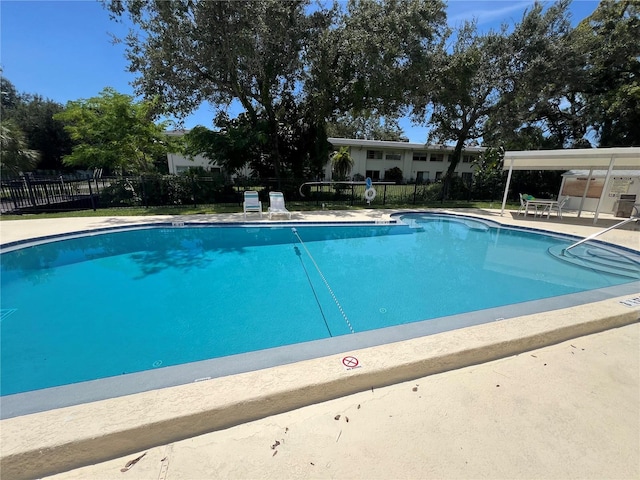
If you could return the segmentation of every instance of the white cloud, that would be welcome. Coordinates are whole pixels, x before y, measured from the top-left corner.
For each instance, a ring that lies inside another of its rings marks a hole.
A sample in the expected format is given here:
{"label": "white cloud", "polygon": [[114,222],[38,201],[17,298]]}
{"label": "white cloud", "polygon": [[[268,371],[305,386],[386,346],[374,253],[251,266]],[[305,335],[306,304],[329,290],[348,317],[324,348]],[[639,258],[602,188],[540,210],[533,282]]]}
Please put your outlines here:
{"label": "white cloud", "polygon": [[457,27],[466,21],[477,20],[478,26],[483,30],[491,28],[495,30],[499,29],[502,23],[506,23],[509,25],[513,25],[521,20],[523,12],[534,5],[534,1],[501,1],[497,0],[491,1],[487,1],[451,0],[448,5],[448,23],[453,27]]}

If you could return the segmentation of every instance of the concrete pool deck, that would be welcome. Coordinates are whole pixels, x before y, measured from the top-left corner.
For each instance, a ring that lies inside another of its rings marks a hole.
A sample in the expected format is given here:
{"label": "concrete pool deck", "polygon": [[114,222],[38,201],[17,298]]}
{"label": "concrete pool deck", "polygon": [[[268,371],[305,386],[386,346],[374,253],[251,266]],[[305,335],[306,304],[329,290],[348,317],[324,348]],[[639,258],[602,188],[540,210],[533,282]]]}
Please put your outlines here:
{"label": "concrete pool deck", "polygon": [[[640,329],[637,323],[640,309],[619,303],[637,294],[569,308],[520,317],[348,353],[358,358],[362,367],[348,371],[341,363],[342,354],[197,383],[7,419],[0,422],[2,478],[34,478],[63,471],[52,478],[194,478],[635,478],[640,474]],[[242,221],[242,214],[184,217],[98,217],[0,222],[0,236],[2,244],[27,238],[120,225],[165,221]],[[512,212],[456,210],[503,223],[587,236],[610,225],[616,220],[603,217],[594,227],[591,218],[577,219],[567,215],[563,221],[517,216]],[[388,220],[392,210],[293,213],[293,220],[311,221]],[[609,231],[602,240],[639,250],[639,231],[630,229]],[[124,475],[119,469],[146,451],[146,455]]]}

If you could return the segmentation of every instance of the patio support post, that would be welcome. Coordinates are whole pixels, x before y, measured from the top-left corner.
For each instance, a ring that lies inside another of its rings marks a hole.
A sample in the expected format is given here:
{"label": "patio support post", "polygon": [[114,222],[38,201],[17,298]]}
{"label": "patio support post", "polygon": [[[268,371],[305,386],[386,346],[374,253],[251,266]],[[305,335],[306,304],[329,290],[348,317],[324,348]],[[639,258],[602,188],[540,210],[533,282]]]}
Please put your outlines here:
{"label": "patio support post", "polygon": [[514,159],[512,156],[511,160],[504,192],[502,204],[501,211],[500,215],[503,216],[507,199],[512,173],[514,161]]}
{"label": "patio support post", "polygon": [[588,176],[585,188],[581,201],[577,217],[580,218],[588,191],[590,184],[593,172],[593,168],[592,167],[589,171],[589,176]]}
{"label": "patio support post", "polygon": [[599,199],[594,217],[594,223],[595,225],[598,219],[602,201],[607,191],[607,187],[610,179],[615,162],[615,155],[612,155],[606,177],[604,183],[601,195]]}

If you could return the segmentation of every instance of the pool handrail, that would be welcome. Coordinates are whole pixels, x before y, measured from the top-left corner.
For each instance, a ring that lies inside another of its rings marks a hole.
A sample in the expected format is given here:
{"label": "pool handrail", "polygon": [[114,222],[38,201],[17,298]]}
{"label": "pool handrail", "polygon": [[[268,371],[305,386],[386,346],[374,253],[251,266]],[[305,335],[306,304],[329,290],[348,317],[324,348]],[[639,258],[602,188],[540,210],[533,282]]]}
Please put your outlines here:
{"label": "pool handrail", "polygon": [[637,212],[634,216],[632,213],[631,217],[624,220],[614,225],[603,230],[597,232],[577,242],[562,250],[563,255],[571,249],[582,244],[599,236],[609,231],[633,221],[639,222],[640,218],[638,214],[638,207],[634,206],[634,210]]}

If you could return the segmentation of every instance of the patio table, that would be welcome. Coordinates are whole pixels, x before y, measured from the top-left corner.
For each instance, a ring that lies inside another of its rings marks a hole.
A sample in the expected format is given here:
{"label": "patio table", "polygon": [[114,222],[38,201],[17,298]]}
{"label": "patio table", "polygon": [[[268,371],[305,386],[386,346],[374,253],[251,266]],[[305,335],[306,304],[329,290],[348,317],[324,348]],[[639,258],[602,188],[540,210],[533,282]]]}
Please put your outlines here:
{"label": "patio table", "polygon": [[538,216],[538,208],[539,206],[543,207],[540,213],[540,217],[548,207],[549,209],[553,206],[557,206],[558,202],[557,200],[549,199],[533,199],[526,201],[527,205],[527,212],[530,205],[535,207],[534,217]]}

